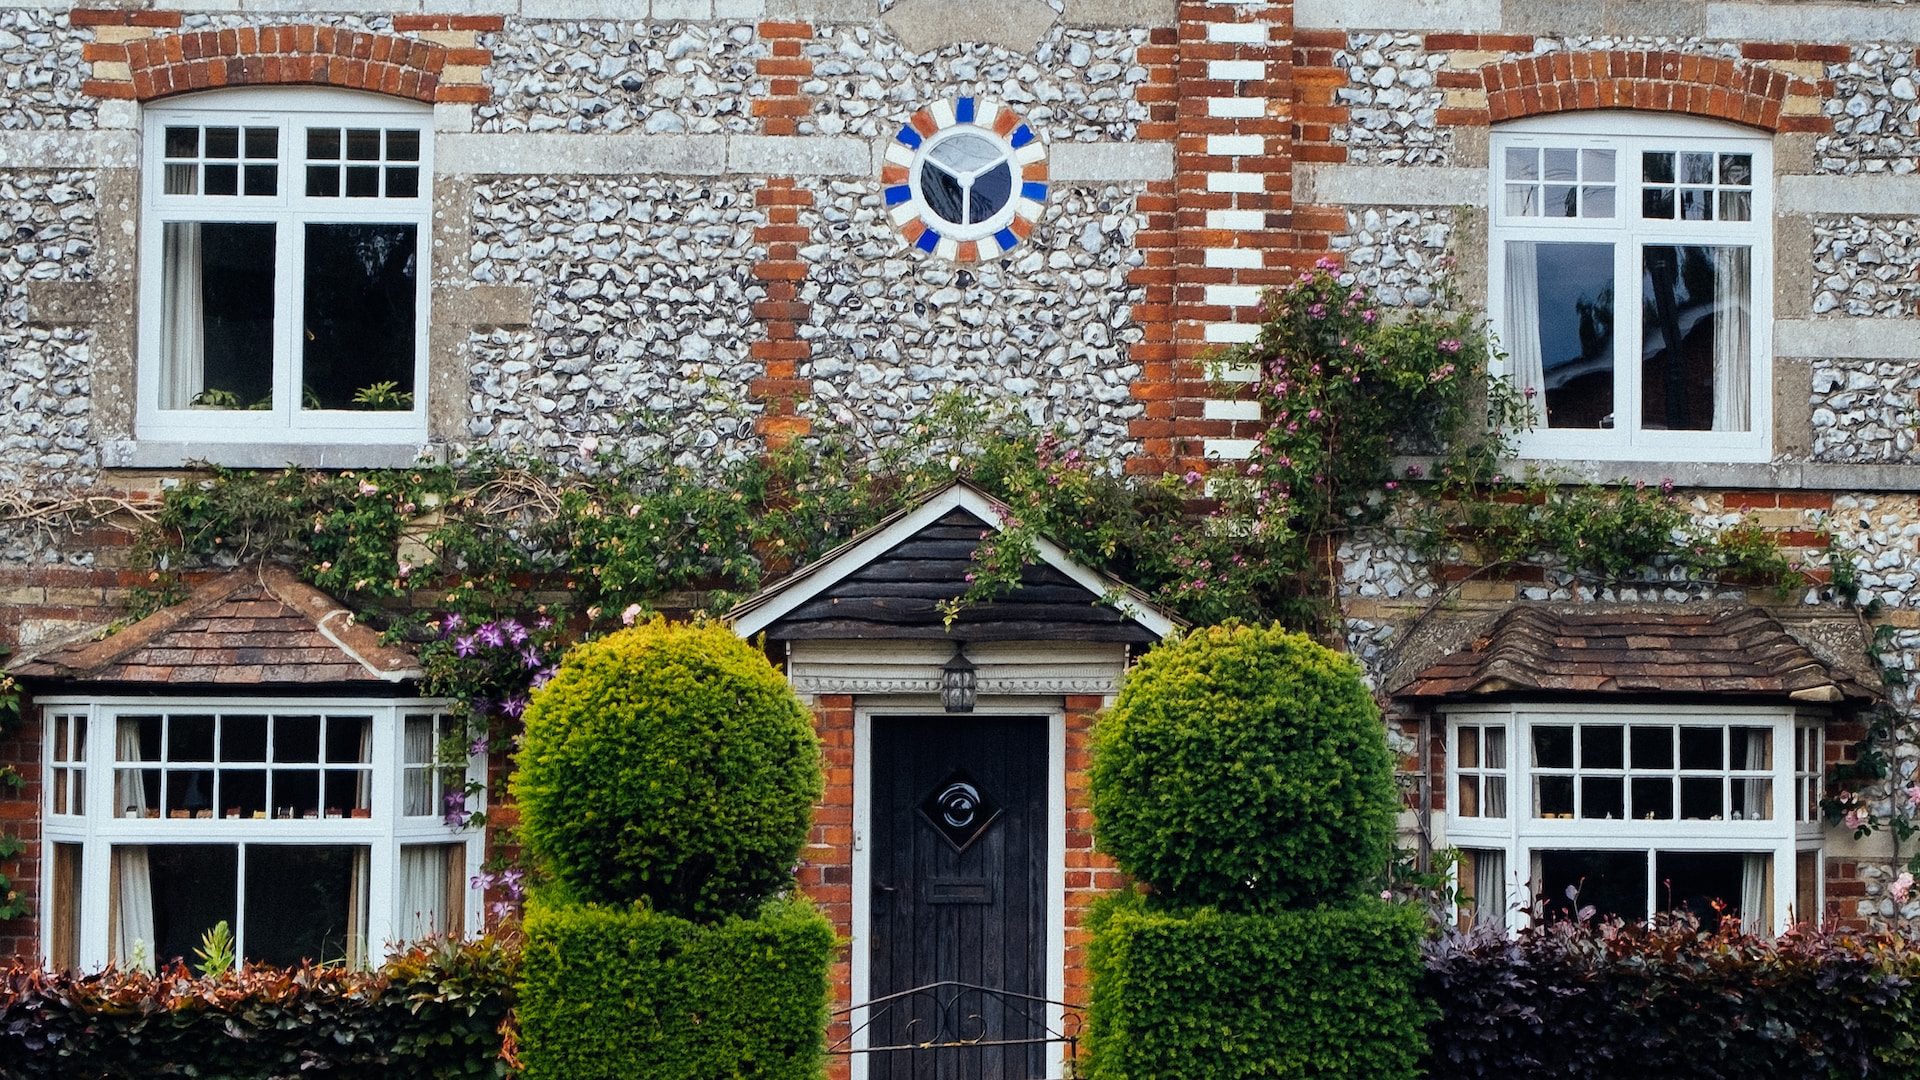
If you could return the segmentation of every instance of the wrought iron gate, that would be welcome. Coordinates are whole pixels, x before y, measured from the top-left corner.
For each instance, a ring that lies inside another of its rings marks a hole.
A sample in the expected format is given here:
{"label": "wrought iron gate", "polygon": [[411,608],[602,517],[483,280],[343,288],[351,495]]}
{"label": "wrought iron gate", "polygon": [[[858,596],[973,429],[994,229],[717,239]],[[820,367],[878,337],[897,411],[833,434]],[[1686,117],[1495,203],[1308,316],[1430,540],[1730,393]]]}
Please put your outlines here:
{"label": "wrought iron gate", "polygon": [[[905,1076],[934,1075],[933,1061],[993,1048],[1058,1044],[1065,1045],[1069,1076],[1076,1060],[1083,1009],[1064,1002],[956,981],[942,981],[883,996],[833,1012],[834,1020],[850,1020],[854,1026],[828,1049],[834,1055],[888,1055],[888,1080],[903,1076],[893,1066],[906,1064]],[[990,1030],[1008,1031],[1008,1020],[1016,1020],[1020,1029],[1039,1033],[1025,1038],[989,1037]],[[1044,1076],[991,1076],[981,1080],[1044,1080]],[[1062,1010],[1058,1028],[1047,1023],[1051,1006]],[[858,1045],[864,1038],[882,1033],[881,1045]],[[955,1071],[965,1076],[973,1071],[962,1066],[956,1070],[941,1069],[943,1076]]]}

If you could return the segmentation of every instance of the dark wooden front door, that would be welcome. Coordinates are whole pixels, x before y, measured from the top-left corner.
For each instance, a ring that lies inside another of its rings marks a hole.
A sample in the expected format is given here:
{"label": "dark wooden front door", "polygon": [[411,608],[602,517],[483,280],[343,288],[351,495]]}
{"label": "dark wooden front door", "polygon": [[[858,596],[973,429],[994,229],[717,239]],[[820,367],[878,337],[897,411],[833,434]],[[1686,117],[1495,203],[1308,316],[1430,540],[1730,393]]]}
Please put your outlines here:
{"label": "dark wooden front door", "polygon": [[[1046,994],[1045,894],[1047,806],[1047,721],[1042,717],[944,716],[876,717],[872,729],[871,964],[870,999],[936,983],[957,982],[1039,999]],[[1043,1037],[1045,1013],[1038,1002],[949,988],[903,1000],[874,1016],[868,1046],[958,1042],[988,1043]],[[869,1080],[1026,1080],[1044,1076],[1048,1046],[1036,1045],[978,1045],[870,1054]]]}

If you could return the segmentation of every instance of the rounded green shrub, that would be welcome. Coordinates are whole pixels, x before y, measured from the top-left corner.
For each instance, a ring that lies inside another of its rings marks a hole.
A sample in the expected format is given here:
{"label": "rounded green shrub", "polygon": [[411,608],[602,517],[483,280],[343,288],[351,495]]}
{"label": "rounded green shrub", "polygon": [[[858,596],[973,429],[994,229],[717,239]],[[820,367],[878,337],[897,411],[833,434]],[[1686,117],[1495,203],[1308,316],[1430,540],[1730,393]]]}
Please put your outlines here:
{"label": "rounded green shrub", "polygon": [[525,713],[525,737],[511,789],[521,811],[520,837],[529,855],[558,888],[556,899],[615,905],[645,899],[656,911],[702,922],[755,911],[766,899],[788,886],[822,786],[818,744],[808,713],[764,655],[723,626],[671,624],[659,619],[574,648]]}
{"label": "rounded green shrub", "polygon": [[1382,874],[1392,852],[1398,804],[1382,719],[1353,662],[1305,637],[1280,630],[1228,625],[1202,629],[1151,650],[1129,674],[1113,709],[1098,725],[1090,784],[1099,843],[1127,873],[1150,886],[1161,902],[1245,912],[1348,902]]}

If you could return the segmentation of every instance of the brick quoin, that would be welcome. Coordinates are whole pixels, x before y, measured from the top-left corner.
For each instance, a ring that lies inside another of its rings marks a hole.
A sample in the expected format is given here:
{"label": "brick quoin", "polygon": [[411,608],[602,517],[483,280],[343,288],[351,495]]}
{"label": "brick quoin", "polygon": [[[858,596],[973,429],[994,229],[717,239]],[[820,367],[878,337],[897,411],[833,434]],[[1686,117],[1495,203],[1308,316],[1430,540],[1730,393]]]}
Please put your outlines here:
{"label": "brick quoin", "polygon": [[811,380],[800,376],[799,366],[811,358],[811,344],[799,336],[798,327],[810,320],[813,306],[799,299],[799,283],[807,277],[808,265],[798,257],[798,248],[809,240],[809,229],[799,222],[799,208],[814,205],[814,192],[798,187],[794,178],[774,178],[755,193],[755,204],[765,212],[767,222],[755,228],[755,240],[767,246],[767,258],[752,269],[753,276],[764,283],[766,299],[753,305],[753,314],[765,328],[766,338],[750,345],[750,355],[763,363],[763,374],[749,383],[749,396],[764,407],[754,426],[773,449],[811,431],[811,420],[798,415],[798,402],[811,394]]}
{"label": "brick quoin", "polygon": [[815,104],[812,98],[801,93],[800,87],[813,73],[813,62],[803,57],[804,43],[814,37],[813,27],[809,23],[768,21],[758,24],[759,37],[768,44],[771,55],[756,60],[756,73],[768,80],[768,96],[751,101],[751,113],[762,121],[764,132],[769,135],[793,135],[797,133],[798,118],[811,115]]}
{"label": "brick quoin", "polygon": [[[821,802],[816,806],[813,826],[801,854],[797,890],[814,902],[843,941],[852,936],[853,785],[855,719],[852,695],[821,695],[812,702],[816,731],[821,741],[826,783]],[[833,960],[829,974],[831,1008],[840,1009],[852,1004],[850,951],[843,945]],[[842,1044],[851,1036],[850,1022],[843,1016],[831,1021],[827,1030],[828,1045]],[[848,1080],[852,1066],[846,1056],[830,1057],[829,1080]]]}
{"label": "brick quoin", "polygon": [[[170,34],[114,43],[88,43],[83,57],[95,65],[96,77],[86,80],[85,91],[96,97],[147,101],[181,93],[226,87],[274,85],[317,85],[369,91],[431,103],[483,103],[491,98],[487,87],[467,73],[461,81],[450,81],[448,68],[477,69],[491,64],[492,50],[476,47],[451,47],[436,41],[310,25],[279,25]],[[505,21],[499,16],[398,16],[394,28],[422,32],[490,32],[499,30]],[[77,9],[69,15],[75,26],[123,25],[166,29],[179,26],[178,12],[129,12]],[[126,77],[100,77],[101,66],[125,65]]]}

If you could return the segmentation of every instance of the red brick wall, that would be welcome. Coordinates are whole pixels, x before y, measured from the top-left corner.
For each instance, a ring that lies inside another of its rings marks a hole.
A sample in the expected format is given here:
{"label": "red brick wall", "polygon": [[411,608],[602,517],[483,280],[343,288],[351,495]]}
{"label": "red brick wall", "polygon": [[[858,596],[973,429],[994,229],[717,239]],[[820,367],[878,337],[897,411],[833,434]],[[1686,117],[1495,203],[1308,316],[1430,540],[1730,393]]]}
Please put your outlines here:
{"label": "red brick wall", "polygon": [[[479,74],[492,61],[491,51],[472,42],[472,34],[502,30],[502,16],[399,15],[394,18],[395,31],[436,35],[459,44],[391,34],[377,34],[310,25],[287,25],[199,31],[88,43],[82,56],[94,66],[85,91],[98,97],[148,100],[183,92],[232,86],[306,84],[366,90],[428,102],[486,102],[490,95]],[[177,29],[183,20],[180,12],[79,8],[69,14],[75,27]]]}

